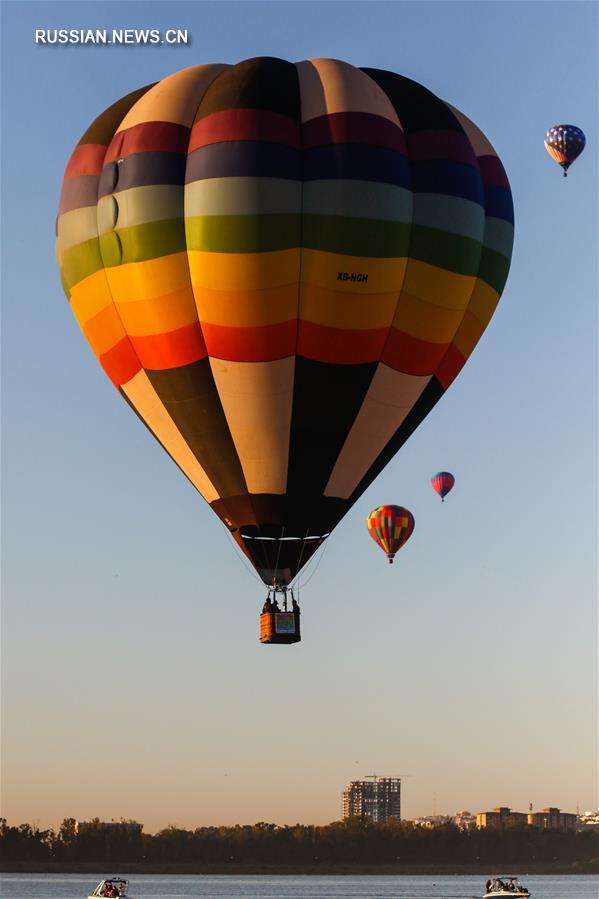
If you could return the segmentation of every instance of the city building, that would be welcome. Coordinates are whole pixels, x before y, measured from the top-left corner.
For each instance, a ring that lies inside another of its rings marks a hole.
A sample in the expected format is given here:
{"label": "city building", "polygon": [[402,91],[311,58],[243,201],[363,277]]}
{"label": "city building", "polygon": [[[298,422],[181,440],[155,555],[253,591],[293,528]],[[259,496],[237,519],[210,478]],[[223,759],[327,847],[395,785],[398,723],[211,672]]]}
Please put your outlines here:
{"label": "city building", "polygon": [[578,816],[573,813],[567,813],[561,812],[559,808],[553,807],[548,807],[536,812],[530,812],[528,815],[528,824],[535,827],[546,830],[565,830],[576,829],[578,825]]}
{"label": "city building", "polygon": [[378,823],[385,823],[391,820],[401,820],[401,778],[379,777],[375,776],[371,779],[360,781],[353,781],[347,784],[342,795],[342,814],[344,819],[356,816],[366,816]]}
{"label": "city building", "polygon": [[599,809],[594,811],[590,810],[586,811],[578,817],[578,829],[584,830],[594,828],[599,830]]}
{"label": "city building", "polygon": [[456,813],[453,819],[454,823],[461,829],[465,829],[476,826],[476,816],[468,811],[463,810]]}
{"label": "city building", "polygon": [[512,811],[509,807],[495,807],[492,811],[486,812],[479,812],[476,816],[476,826],[480,828],[509,825],[526,825],[528,822],[528,817],[526,813]]}
{"label": "city building", "polygon": [[430,829],[441,826],[455,823],[453,817],[449,815],[428,815],[419,817],[413,820],[413,824],[416,826],[423,827]]}

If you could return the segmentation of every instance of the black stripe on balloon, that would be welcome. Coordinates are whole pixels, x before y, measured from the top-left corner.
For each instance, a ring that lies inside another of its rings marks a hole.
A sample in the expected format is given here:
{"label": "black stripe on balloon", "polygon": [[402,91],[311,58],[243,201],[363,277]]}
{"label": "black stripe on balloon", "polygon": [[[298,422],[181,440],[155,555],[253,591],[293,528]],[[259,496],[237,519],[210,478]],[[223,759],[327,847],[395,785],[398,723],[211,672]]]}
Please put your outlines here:
{"label": "black stripe on balloon", "polygon": [[392,72],[369,68],[360,69],[374,80],[385,93],[394,107],[404,131],[408,135],[413,132],[432,129],[448,129],[463,133],[463,129],[449,108],[434,94],[426,88],[410,79]]}
{"label": "black stripe on balloon", "polygon": [[146,370],[147,376],[165,408],[173,420],[189,448],[204,470],[220,496],[233,496],[246,493],[247,489],[241,466],[220,401],[208,357],[188,365],[165,370]]}
{"label": "black stripe on balloon", "polygon": [[[152,436],[159,444],[172,461],[179,469],[193,487],[197,490],[196,486],[190,479],[188,474],[181,467],[175,458],[171,454],[165,445],[158,436],[148,424],[130,399],[123,390],[122,387],[119,387],[119,392],[124,400],[132,410],[140,421]],[[219,511],[219,516],[227,524],[231,521],[230,512],[222,502]]]}
{"label": "black stripe on balloon", "polygon": [[195,122],[214,113],[235,108],[268,110],[301,121],[299,85],[297,71],[295,65],[287,61],[273,57],[257,57],[242,62],[223,71],[212,83],[202,99],[195,118]]}
{"label": "black stripe on balloon", "polygon": [[96,144],[108,147],[118,127],[132,107],[155,83],[153,83],[136,90],[115,102],[96,118],[86,131],[80,140],[78,146],[86,144]]}
{"label": "black stripe on balloon", "polygon": [[414,131],[426,131],[430,129],[445,128],[463,133],[462,127],[449,108],[434,94],[421,84],[394,72],[387,72],[383,69],[375,69],[363,68],[362,70],[386,93],[394,108],[405,133],[409,134]]}
{"label": "black stripe on balloon", "polygon": [[378,363],[347,365],[326,363],[310,360],[297,356],[295,372],[287,492],[295,497],[304,505],[306,501],[311,504],[322,495],[344,443],[362,404]]}
{"label": "black stripe on balloon", "polygon": [[360,496],[370,485],[382,470],[408,439],[436,404],[445,392],[440,383],[433,377],[417,401],[404,421],[356,487],[349,499],[349,505],[353,505]]}

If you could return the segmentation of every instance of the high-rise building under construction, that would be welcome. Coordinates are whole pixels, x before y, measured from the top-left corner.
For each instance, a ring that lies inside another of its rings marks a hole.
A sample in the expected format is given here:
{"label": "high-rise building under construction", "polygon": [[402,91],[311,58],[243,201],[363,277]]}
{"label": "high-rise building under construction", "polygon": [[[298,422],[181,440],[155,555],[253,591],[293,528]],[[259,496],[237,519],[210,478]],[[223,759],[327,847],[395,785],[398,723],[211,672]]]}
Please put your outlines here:
{"label": "high-rise building under construction", "polygon": [[342,810],[344,819],[353,816],[366,816],[379,823],[385,823],[392,819],[401,820],[401,778],[379,777],[375,776],[371,779],[362,781],[353,781],[347,784],[342,795]]}

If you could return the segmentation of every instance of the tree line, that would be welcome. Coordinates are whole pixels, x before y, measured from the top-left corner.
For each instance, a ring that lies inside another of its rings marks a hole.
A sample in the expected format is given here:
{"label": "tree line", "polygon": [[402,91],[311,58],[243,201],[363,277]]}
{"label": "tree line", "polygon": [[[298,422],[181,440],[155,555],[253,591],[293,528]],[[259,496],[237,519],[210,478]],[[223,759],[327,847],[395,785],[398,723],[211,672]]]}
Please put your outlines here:
{"label": "tree line", "polygon": [[143,833],[143,826],[134,820],[108,823],[95,819],[80,825],[72,818],[66,818],[57,831],[28,824],[9,826],[5,819],[0,819],[0,851],[2,859],[9,862],[73,862],[157,864],[183,863],[237,865],[394,864],[414,863],[431,864],[492,864],[503,860],[512,863],[587,863],[599,858],[599,833],[592,831],[563,831],[541,830],[531,826],[504,826],[462,829],[451,823],[431,828],[421,827],[405,820],[380,825],[367,818],[352,818],[322,826],[304,825],[281,826],[263,822],[252,825],[205,827],[188,830],[172,825],[152,835]]}

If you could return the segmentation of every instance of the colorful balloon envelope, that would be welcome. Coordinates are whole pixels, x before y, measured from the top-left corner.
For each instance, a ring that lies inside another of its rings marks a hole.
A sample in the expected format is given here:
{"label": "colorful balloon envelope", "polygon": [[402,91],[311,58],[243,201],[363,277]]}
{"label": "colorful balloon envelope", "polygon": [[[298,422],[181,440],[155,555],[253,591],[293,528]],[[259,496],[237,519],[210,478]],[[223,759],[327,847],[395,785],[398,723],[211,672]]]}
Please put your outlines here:
{"label": "colorful balloon envelope", "polygon": [[513,241],[513,209],[508,179],[494,148],[466,116],[416,82],[397,74],[323,58],[295,63],[267,57],[231,64],[197,65],[128,94],[101,114],[84,134],[66,166],[57,225],[57,252],[64,288],[80,327],[113,385],[219,517],[267,584],[288,584],[447,390],[468,359],[493,314],[508,275]]}
{"label": "colorful balloon envelope", "polygon": [[445,497],[452,489],[455,483],[455,477],[449,472],[442,471],[434,475],[431,480],[432,487],[441,498],[443,503]]}
{"label": "colorful balloon envelope", "polygon": [[403,507],[394,505],[383,505],[372,511],[367,518],[367,525],[370,535],[386,554],[389,562],[393,563],[394,556],[410,537],[414,529],[415,521],[411,512]]}
{"label": "colorful balloon envelope", "polygon": [[549,154],[562,168],[566,178],[568,169],[583,151],[587,140],[582,130],[576,126],[564,124],[554,126],[546,132],[544,143],[546,149]]}

